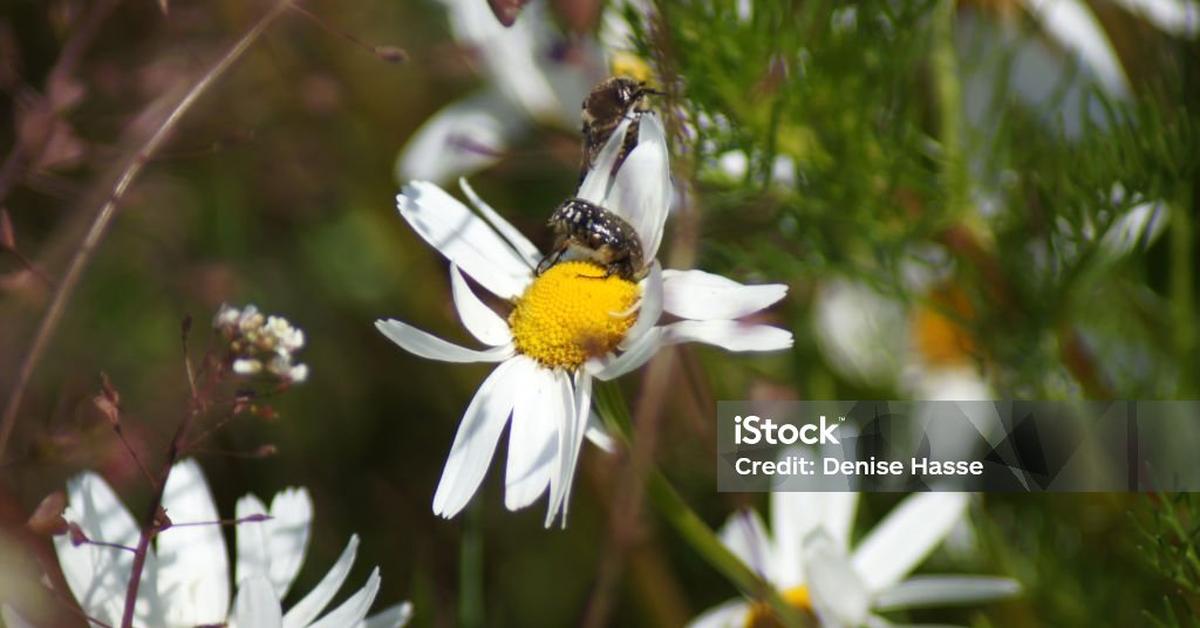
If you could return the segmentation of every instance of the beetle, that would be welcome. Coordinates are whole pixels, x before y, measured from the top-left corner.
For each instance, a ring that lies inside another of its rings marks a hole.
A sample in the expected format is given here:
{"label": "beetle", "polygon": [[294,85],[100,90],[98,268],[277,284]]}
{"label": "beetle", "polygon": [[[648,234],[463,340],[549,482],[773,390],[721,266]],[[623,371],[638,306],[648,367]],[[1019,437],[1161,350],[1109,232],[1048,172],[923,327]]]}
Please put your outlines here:
{"label": "beetle", "polygon": [[584,145],[580,177],[580,183],[592,168],[599,153],[623,120],[628,117],[632,118],[619,155],[609,175],[614,175],[629,154],[637,146],[640,117],[649,110],[646,100],[647,95],[662,95],[659,91],[646,87],[645,83],[626,77],[610,77],[594,87],[582,103],[582,130]]}
{"label": "beetle", "polygon": [[587,258],[604,266],[606,272],[605,277],[615,275],[626,280],[634,280],[643,268],[643,249],[637,233],[629,223],[614,213],[584,199],[571,198],[559,205],[552,214],[547,223],[555,233],[555,242],[551,252],[539,264],[536,272],[540,275],[554,265],[570,250],[584,253]]}

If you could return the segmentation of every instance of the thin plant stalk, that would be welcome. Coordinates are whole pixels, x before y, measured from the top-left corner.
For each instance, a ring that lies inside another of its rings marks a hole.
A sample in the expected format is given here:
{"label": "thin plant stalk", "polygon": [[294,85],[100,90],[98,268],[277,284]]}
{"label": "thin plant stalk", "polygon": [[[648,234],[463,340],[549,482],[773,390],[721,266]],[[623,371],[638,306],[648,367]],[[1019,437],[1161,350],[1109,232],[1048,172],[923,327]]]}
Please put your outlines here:
{"label": "thin plant stalk", "polygon": [[[117,203],[154,153],[160,148],[183,117],[214,82],[228,70],[290,5],[293,0],[280,0],[244,34],[233,45],[184,95],[125,168],[108,200],[102,205],[80,249],[76,254],[35,337],[34,343],[22,369],[22,377],[6,411],[3,430],[0,434],[0,456],[23,387],[55,326],[70,295],[90,257],[102,238],[116,210]],[[168,473],[178,456],[200,407],[194,403],[177,430],[160,474],[155,496],[149,507],[139,540],[127,588],[121,628],[132,628],[141,576],[149,550],[149,545],[157,529],[157,520]]]}
{"label": "thin plant stalk", "polygon": [[113,188],[98,209],[83,239],[71,260],[65,274],[54,290],[50,305],[41,320],[19,370],[0,420],[0,459],[1,463],[27,385],[48,344],[85,269],[105,235],[123,197],[149,161],[168,139],[179,123],[211,85],[235,63],[277,17],[292,5],[292,0],[280,0],[264,16],[236,41],[226,53],[187,90],[158,127],[131,157],[118,177]]}
{"label": "thin plant stalk", "polygon": [[[787,603],[772,586],[747,566],[723,544],[714,532],[690,507],[661,472],[651,464],[647,474],[646,493],[658,512],[700,556],[749,598],[766,602],[785,626],[793,627],[806,625],[799,611]],[[597,387],[596,408],[609,430],[626,448],[630,447],[631,422],[627,407],[616,384],[608,383]]]}

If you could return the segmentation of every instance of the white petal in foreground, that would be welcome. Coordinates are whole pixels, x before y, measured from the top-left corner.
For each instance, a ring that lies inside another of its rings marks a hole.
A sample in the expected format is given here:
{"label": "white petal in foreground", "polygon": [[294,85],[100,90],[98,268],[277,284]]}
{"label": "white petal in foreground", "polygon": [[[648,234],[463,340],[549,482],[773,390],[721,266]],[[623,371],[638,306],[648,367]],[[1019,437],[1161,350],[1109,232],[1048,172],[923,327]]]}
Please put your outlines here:
{"label": "white petal in foreground", "polygon": [[852,559],[855,570],[860,574],[871,592],[876,593],[896,585],[926,557],[946,536],[963,515],[968,502],[967,493],[924,493],[910,496],[903,501],[857,545]]}
{"label": "white petal in foreground", "polygon": [[589,374],[582,370],[575,373],[573,406],[570,412],[563,415],[559,441],[561,454],[558,458],[560,464],[557,474],[554,478],[561,489],[556,492],[552,489],[552,499],[545,523],[548,528],[555,516],[560,516],[561,525],[565,529],[569,507],[570,495],[580,452],[587,429],[588,418],[591,411],[592,379]]}
{"label": "white petal in foreground", "polygon": [[658,321],[663,311],[664,299],[664,286],[663,271],[660,263],[656,258],[651,264],[649,274],[643,282],[642,295],[637,314],[637,319],[618,347],[623,350],[630,346],[650,330]]}
{"label": "white petal in foreground", "polygon": [[243,519],[254,515],[269,514],[270,518],[264,521],[241,523],[236,530],[237,554],[236,580],[239,584],[242,580],[255,575],[265,576],[271,583],[278,599],[284,599],[301,567],[309,540],[313,509],[311,498],[305,488],[290,488],[275,494],[269,510],[254,495],[247,495],[236,503],[236,518]]}
{"label": "white petal in foreground", "polygon": [[508,509],[514,511],[528,506],[545,492],[550,482],[558,449],[557,435],[559,422],[572,398],[566,374],[560,370],[533,369],[531,381],[527,383],[527,389],[516,395],[509,434],[505,484],[505,504]]}
{"label": "white petal in foreground", "polygon": [[877,594],[875,601],[875,608],[880,611],[885,611],[932,606],[965,605],[988,602],[1012,597],[1019,594],[1021,590],[1020,584],[1011,579],[997,577],[945,575],[947,576],[915,576]]}
{"label": "white petal in foreground", "polygon": [[252,577],[243,582],[238,592],[233,615],[230,622],[232,628],[274,628],[282,626],[281,609],[279,600],[275,598],[273,587],[265,577]]}
{"label": "white petal in foreground", "polygon": [[663,297],[665,311],[684,318],[698,320],[732,320],[763,310],[783,298],[787,292],[787,286],[782,284],[744,285],[719,275],[699,270],[667,270],[663,272],[664,290]]}
{"label": "white petal in foreground", "polygon": [[700,342],[720,347],[729,351],[744,352],[774,351],[790,348],[793,343],[792,334],[786,330],[766,325],[745,324],[734,321],[715,320],[707,321],[698,321],[684,320],[664,326],[663,342],[667,344],[676,344],[686,342]]}
{"label": "white petal in foreground", "polygon": [[198,464],[190,459],[178,463],[172,467],[165,485],[162,504],[173,524],[202,523],[207,525],[173,526],[159,533],[156,540],[159,569],[158,573],[159,591],[164,600],[167,621],[173,625],[199,625],[218,624],[226,618],[230,602],[228,559],[219,516],[211,493]]}
{"label": "white petal in foreground", "polygon": [[465,99],[449,104],[429,118],[411,137],[396,162],[396,178],[401,183],[416,179],[444,183],[462,175],[467,175],[496,163],[513,141],[529,127],[529,121],[525,113],[495,89],[486,89]]}
{"label": "white petal in foreground", "polygon": [[311,624],[311,628],[339,628],[355,626],[364,620],[378,592],[381,580],[378,567],[375,567],[369,576],[366,584],[338,607],[323,617],[318,621]]}
{"label": "white petal in foreground", "polygon": [[[606,205],[613,182],[612,169],[623,147],[625,136],[629,129],[631,123],[631,119],[625,119],[619,124],[598,154],[576,193],[576,197],[616,212],[624,218],[624,214],[615,209]],[[645,242],[643,240],[643,251],[645,259],[652,259]]]}
{"label": "white petal in foreground", "polygon": [[640,117],[638,143],[635,149],[631,151],[618,171],[608,195],[601,205],[626,219],[637,233],[643,246],[645,259],[656,258],[671,204],[672,190],[669,168],[669,158],[665,131],[657,115],[653,113],[647,113]]}
{"label": "white petal in foreground", "polygon": [[624,347],[624,352],[614,358],[595,358],[588,361],[583,369],[601,381],[610,381],[639,368],[653,357],[664,345],[664,327],[653,327]]}
{"label": "white petal in foreground", "polygon": [[462,510],[477,490],[492,459],[497,442],[513,408],[515,395],[526,391],[528,385],[534,381],[534,371],[537,367],[533,361],[520,355],[500,364],[482,383],[467,408],[459,426],[434,497],[433,513],[449,519]]}
{"label": "white petal in foreground", "polygon": [[[66,534],[53,537],[55,550],[69,588],[82,609],[90,616],[111,625],[119,625],[123,613],[125,592],[132,569],[133,553],[122,549],[85,544],[78,547],[73,546]],[[70,521],[78,524],[89,539],[131,547],[136,546],[139,536],[139,529],[131,514],[126,510],[108,484],[98,474],[86,472],[69,481],[67,487],[69,507],[63,515]],[[155,596],[156,587],[151,577],[153,569],[145,570],[139,592],[139,607]]]}
{"label": "white petal in foreground", "polygon": [[480,342],[493,347],[506,345],[511,342],[512,338],[508,325],[497,313],[480,300],[471,288],[456,265],[451,263],[450,273],[453,297],[456,309],[465,328]]}
{"label": "white petal in foreground", "polygon": [[339,590],[347,577],[354,562],[359,542],[357,535],[352,535],[346,547],[333,566],[316,586],[303,598],[288,610],[284,618],[284,628],[303,628],[307,626],[323,611]]}
{"label": "white petal in foreground", "polygon": [[496,362],[504,361],[513,355],[515,349],[510,345],[489,348],[485,350],[473,350],[451,343],[397,320],[390,319],[376,321],[375,325],[378,330],[403,349],[419,357],[453,363]]}
{"label": "white petal in foreground", "polygon": [[520,295],[531,280],[528,264],[494,229],[460,202],[434,184],[423,181],[414,181],[404,187],[402,194],[397,196],[397,207],[402,216],[424,240],[492,293],[503,298],[510,299]]}

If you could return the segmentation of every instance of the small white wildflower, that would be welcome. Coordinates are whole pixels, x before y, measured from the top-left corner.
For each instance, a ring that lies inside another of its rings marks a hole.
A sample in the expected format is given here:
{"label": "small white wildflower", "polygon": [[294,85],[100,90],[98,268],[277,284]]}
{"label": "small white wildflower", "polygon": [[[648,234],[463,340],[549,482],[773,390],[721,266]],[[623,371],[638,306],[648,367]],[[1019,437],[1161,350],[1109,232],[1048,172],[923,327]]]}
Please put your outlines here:
{"label": "small white wildflower", "polygon": [[265,372],[288,383],[300,383],[308,377],[307,365],[294,363],[294,354],[305,345],[305,337],[303,331],[292,325],[284,316],[265,316],[252,304],[240,309],[223,304],[214,319],[214,327],[228,339],[228,346],[233,372],[242,376],[256,375]]}
{"label": "small white wildflower", "polygon": [[260,373],[263,365],[259,360],[253,359],[238,359],[233,362],[232,370],[239,375],[254,375]]}

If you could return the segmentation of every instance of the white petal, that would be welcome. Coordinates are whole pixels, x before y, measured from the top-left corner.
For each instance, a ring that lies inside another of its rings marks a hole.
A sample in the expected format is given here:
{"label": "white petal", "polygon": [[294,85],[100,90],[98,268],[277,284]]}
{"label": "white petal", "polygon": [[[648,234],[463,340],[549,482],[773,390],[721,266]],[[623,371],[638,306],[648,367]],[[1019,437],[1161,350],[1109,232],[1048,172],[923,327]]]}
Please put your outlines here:
{"label": "white petal", "polygon": [[557,475],[559,485],[563,487],[547,514],[546,527],[550,525],[557,514],[561,512],[561,525],[565,529],[569,507],[570,496],[581,447],[585,436],[588,417],[591,411],[592,377],[585,372],[579,371],[575,375],[573,412],[563,415],[564,422],[559,441],[559,445],[563,453],[559,458],[561,463]]}
{"label": "white petal", "polygon": [[557,440],[550,479],[550,493],[547,512],[544,522],[545,527],[549,527],[558,512],[565,486],[561,471],[566,461],[572,436],[570,432],[575,424],[575,394],[570,375],[563,371],[555,370],[555,376],[557,385],[560,390],[560,396],[563,401],[561,416],[557,416]]}
{"label": "white petal", "polygon": [[411,136],[396,162],[396,177],[400,184],[414,179],[444,183],[487,167],[498,161],[511,143],[528,129],[529,121],[523,110],[517,108],[495,89],[489,88],[450,104],[434,114]]}
{"label": "white petal", "polygon": [[311,624],[311,628],[352,628],[364,620],[378,592],[381,580],[377,566],[372,571],[366,584],[338,607],[318,621]]}
{"label": "white petal", "polygon": [[662,239],[664,225],[669,213],[672,192],[666,136],[660,120],[655,113],[646,113],[640,118],[638,144],[630,153],[618,171],[609,193],[601,205],[623,217],[633,226],[641,240],[645,259],[655,259]]}
{"label": "white petal", "polygon": [[568,388],[566,398],[555,371],[540,368],[533,371],[531,380],[525,384],[529,388],[516,396],[509,434],[506,473],[505,505],[509,509],[514,511],[529,505],[544,493],[549,485],[558,447],[558,429],[565,404],[570,397]]}
{"label": "white petal", "polygon": [[401,628],[407,624],[411,620],[413,613],[413,607],[411,602],[403,602],[378,613],[366,619],[361,625],[362,628]]}
{"label": "white petal", "polygon": [[[240,588],[243,581],[256,576],[267,577],[270,571],[271,558],[268,546],[269,527],[270,521],[239,523],[235,532],[236,561],[235,566],[235,584]],[[269,515],[268,509],[256,496],[248,494],[239,499],[235,508],[235,518],[242,519],[255,515]],[[277,595],[277,599],[282,599],[283,595]]]}
{"label": "white petal", "polygon": [[805,578],[814,607],[823,625],[842,626],[860,626],[868,619],[870,607],[870,592],[851,564],[842,548],[822,529],[818,529],[805,538],[804,553]]}
{"label": "white petal", "polygon": [[1047,32],[1065,47],[1077,54],[1083,63],[1095,73],[1100,83],[1112,96],[1126,97],[1130,90],[1127,78],[1112,45],[1096,17],[1082,0],[1022,0],[1025,6]]}
{"label": "white petal", "polygon": [[420,236],[446,258],[453,262],[485,288],[500,297],[510,299],[520,295],[531,280],[531,270],[522,257],[489,225],[460,202],[431,182],[414,181],[403,187],[403,193],[397,196],[398,210]]}
{"label": "white petal", "polygon": [[515,394],[522,392],[532,379],[536,365],[526,357],[518,356],[500,364],[483,382],[465,411],[453,443],[434,497],[433,512],[446,518],[454,517],[468,503],[480,484],[493,456],[497,442],[513,408]]}
{"label": "white petal", "polygon": [[168,528],[157,535],[158,575],[160,595],[169,600],[166,606],[168,622],[177,625],[200,625],[221,623],[226,618],[230,606],[229,568],[222,528],[212,495],[197,461],[189,459],[179,462],[172,467],[165,485],[162,504],[173,523],[209,522],[209,524]]}
{"label": "white petal", "polygon": [[751,608],[742,600],[731,600],[709,609],[688,623],[688,628],[741,628],[747,625],[747,617]]}
{"label": "white petal", "polygon": [[540,3],[534,3],[524,8],[520,17],[511,27],[506,28],[501,25],[486,5],[468,0],[454,0],[447,3],[450,13],[450,24],[456,39],[474,47],[483,69],[493,85],[502,90],[507,98],[523,107],[528,114],[536,118],[558,118],[563,108],[553,87],[543,70],[541,62],[549,43],[552,24]]}
{"label": "white petal", "polygon": [[980,576],[947,576],[917,576],[907,579],[892,587],[879,592],[875,599],[875,610],[885,611],[933,606],[974,604],[989,602],[1018,595],[1021,590],[1020,583],[1007,578]]}
{"label": "white petal", "polygon": [[754,510],[742,510],[730,516],[718,533],[723,544],[755,573],[773,583],[779,584],[774,577],[776,572],[773,568],[777,561],[777,557],[772,550],[770,538],[760,516]]}
{"label": "white petal", "polygon": [[[123,611],[125,593],[132,569],[133,553],[122,549],[85,544],[75,548],[65,534],[53,537],[54,547],[65,578],[76,600],[88,615],[112,625],[119,625]],[[131,514],[125,509],[109,485],[98,474],[86,472],[69,480],[67,488],[69,506],[64,515],[70,522],[77,523],[89,539],[131,547],[136,546],[140,535],[138,526]],[[152,571],[147,569],[140,587],[143,592],[139,597],[154,595],[155,585],[151,578]]]}
{"label": "white petal", "polygon": [[233,628],[270,628],[282,626],[281,609],[279,600],[275,597],[272,585],[265,577],[257,576],[248,579],[242,583],[239,589],[234,608],[234,613],[230,623]]}
{"label": "white petal", "polygon": [[1144,250],[1159,237],[1166,226],[1169,216],[1169,210],[1165,203],[1160,202],[1138,204],[1113,222],[1100,241],[1101,249],[1110,256],[1116,258],[1135,250]]}
{"label": "white petal", "polygon": [[453,297],[457,310],[465,328],[482,343],[492,346],[502,346],[511,342],[512,338],[508,325],[497,313],[480,300],[468,284],[456,265],[452,263],[450,270]]}
{"label": "white petal", "polygon": [[587,426],[586,438],[594,445],[607,453],[612,453],[616,451],[616,441],[606,430],[601,420],[593,410],[589,415]]}
{"label": "white petal", "polygon": [[[612,211],[616,210],[605,206],[614,179],[610,174],[623,147],[624,139],[631,123],[631,119],[625,119],[619,124],[599,153],[576,193],[576,197],[606,208]],[[643,240],[643,251],[646,260],[654,257],[647,253],[646,244]]]}
{"label": "white petal", "polygon": [[619,357],[608,359],[597,359],[589,360],[585,369],[595,377],[603,381],[615,379],[642,366],[664,345],[664,327],[653,327],[632,342]]}
{"label": "white petal", "polygon": [[285,628],[303,628],[308,625],[320,614],[333,598],[344,582],[355,560],[359,539],[357,535],[352,535],[346,547],[334,565],[318,584],[302,599],[288,610],[283,619]]}
{"label": "white petal", "polygon": [[8,604],[0,606],[0,617],[8,628],[35,628],[35,626],[18,613]]}
{"label": "white petal", "polygon": [[656,258],[650,265],[650,274],[642,283],[642,295],[636,321],[618,347],[625,350],[651,329],[658,321],[662,314],[664,297],[664,284],[663,273],[660,262]]}
{"label": "white petal", "polygon": [[1122,6],[1132,13],[1141,17],[1166,33],[1178,36],[1193,36],[1200,32],[1200,4],[1192,0],[1115,0],[1116,3]]}
{"label": "white petal", "polygon": [[506,220],[493,208],[479,197],[465,178],[459,178],[460,188],[474,206],[492,226],[512,247],[524,260],[529,268],[536,268],[542,259],[542,255],[535,245],[526,238],[522,233]]}
{"label": "white petal", "polygon": [[820,284],[814,301],[813,334],[824,357],[836,372],[860,384],[887,387],[895,378],[900,369],[901,356],[905,355],[905,342],[907,326],[905,309],[898,301],[887,298],[865,284],[836,279]]}
{"label": "white petal", "polygon": [[967,494],[961,493],[923,493],[908,497],[901,503],[858,544],[853,556],[854,567],[864,580],[871,592],[875,593],[895,585],[918,565],[946,536],[963,515],[968,502]]}
{"label": "white petal", "polygon": [[406,351],[423,358],[455,363],[492,362],[501,362],[512,356],[514,352],[512,345],[494,347],[484,350],[474,350],[451,343],[397,320],[392,319],[382,320],[376,320],[375,326],[378,330]]}
{"label": "white petal", "polygon": [[238,563],[235,577],[240,581],[255,575],[265,576],[272,583],[278,599],[283,600],[302,565],[310,535],[313,507],[311,498],[305,488],[290,488],[275,494],[269,511],[254,495],[248,495],[237,501],[236,516],[240,519],[257,514],[270,514],[269,520],[239,524],[236,533]]}
{"label": "white petal", "polygon": [[783,329],[766,325],[744,324],[734,321],[713,320],[709,321],[699,321],[683,320],[664,327],[664,344],[675,344],[687,342],[701,342],[717,346],[729,351],[742,352],[772,351],[786,349],[792,346],[793,340],[791,332]]}
{"label": "white petal", "polygon": [[771,528],[774,539],[774,551],[770,553],[775,557],[777,585],[786,589],[804,584],[804,544],[809,535],[819,528],[844,552],[848,546],[849,527],[857,501],[857,495],[852,493],[774,492],[771,495]]}
{"label": "white petal", "polygon": [[684,318],[696,320],[732,320],[760,311],[783,298],[787,292],[787,286],[782,284],[744,285],[719,275],[697,270],[665,270],[664,275],[664,310]]}

